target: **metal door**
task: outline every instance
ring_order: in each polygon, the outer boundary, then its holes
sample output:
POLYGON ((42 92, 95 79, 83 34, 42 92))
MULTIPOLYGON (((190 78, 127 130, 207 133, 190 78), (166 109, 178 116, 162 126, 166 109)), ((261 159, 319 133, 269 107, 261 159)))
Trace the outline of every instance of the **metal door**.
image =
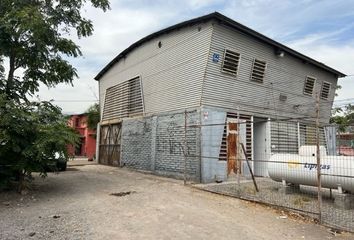
POLYGON ((119 166, 120 164, 121 139, 121 122, 116 124, 102 125, 100 130, 99 153, 99 163, 101 164, 113 166, 119 166))
POLYGON ((268 167, 267 169, 268 162, 267 162, 269 158, 267 151, 267 124, 266 119, 258 119, 254 121, 253 127, 254 135, 253 133, 254 155, 254 172, 255 176, 265 177, 268 176, 268 167))

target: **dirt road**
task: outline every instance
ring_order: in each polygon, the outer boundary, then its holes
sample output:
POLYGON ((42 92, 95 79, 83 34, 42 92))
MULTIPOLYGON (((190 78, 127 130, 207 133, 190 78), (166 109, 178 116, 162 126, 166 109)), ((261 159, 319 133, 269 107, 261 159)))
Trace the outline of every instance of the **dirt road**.
POLYGON ((354 239, 353 235, 345 234, 334 236, 325 227, 281 217, 279 213, 265 207, 235 199, 201 191, 190 187, 185 187, 181 181, 144 174, 124 169, 95 165, 69 167, 68 171, 57 175, 51 173, 47 179, 36 179, 34 188, 27 195, 21 196, 14 193, 0 193, 0 239, 233 239, 354 239), (122 195, 128 192, 132 192, 124 196, 109 195, 113 192, 122 195))

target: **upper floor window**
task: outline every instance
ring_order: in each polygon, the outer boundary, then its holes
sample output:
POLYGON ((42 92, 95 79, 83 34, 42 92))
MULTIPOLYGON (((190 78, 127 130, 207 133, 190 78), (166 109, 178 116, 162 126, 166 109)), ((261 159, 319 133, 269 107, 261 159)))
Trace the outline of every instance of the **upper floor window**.
POLYGON ((234 51, 229 49, 225 49, 223 62, 222 63, 222 71, 236 76, 238 72, 239 63, 240 59, 240 53, 238 53, 234 51))
POLYGON ((309 76, 307 76, 305 82, 304 90, 304 94, 311 95, 313 94, 314 86, 315 86, 316 78, 309 76))
POLYGON ((331 87, 331 83, 325 82, 322 83, 321 91, 320 95, 322 99, 328 99, 329 97, 331 87))
POLYGON ((251 80, 254 81, 261 83, 263 83, 264 78, 265 74, 266 67, 266 63, 267 62, 263 61, 257 59, 254 59, 251 76, 251 80))
POLYGON ((106 90, 103 114, 103 120, 116 119, 135 116, 142 115, 144 110, 143 103, 142 89, 140 77, 137 77, 124 82, 123 82, 111 87, 106 90))

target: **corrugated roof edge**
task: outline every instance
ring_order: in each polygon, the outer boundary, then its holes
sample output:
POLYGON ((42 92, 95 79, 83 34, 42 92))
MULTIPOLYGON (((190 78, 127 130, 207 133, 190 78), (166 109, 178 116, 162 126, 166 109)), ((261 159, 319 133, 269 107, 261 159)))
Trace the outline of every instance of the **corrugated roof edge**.
POLYGON ((249 28, 223 15, 218 12, 214 12, 200 17, 185 21, 161 30, 151 34, 145 37, 134 43, 127 48, 118 55, 101 70, 94 79, 98 80, 117 62, 124 57, 131 51, 142 44, 163 34, 173 31, 177 29, 196 24, 200 22, 205 22, 214 19, 230 27, 234 28, 251 36, 259 40, 269 44, 276 48, 307 62, 336 75, 339 77, 344 77, 347 75, 340 72, 322 63, 317 61, 294 50, 261 34, 256 31, 249 28))

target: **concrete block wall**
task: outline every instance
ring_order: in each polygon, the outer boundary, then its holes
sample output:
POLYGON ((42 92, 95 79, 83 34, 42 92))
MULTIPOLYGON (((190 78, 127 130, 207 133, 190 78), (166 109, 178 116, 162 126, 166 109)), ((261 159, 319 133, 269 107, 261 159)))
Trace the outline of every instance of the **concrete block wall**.
MULTIPOLYGON (((182 178, 184 173, 184 132, 185 112, 180 111, 178 112, 173 112, 141 118, 136 118, 123 120, 122 129, 122 141, 121 165, 136 169, 150 171, 162 175, 170 176, 178 178, 182 178)), ((200 182, 200 132, 199 128, 193 127, 188 127, 186 132, 187 150, 188 156, 186 160, 186 171, 188 179, 196 182, 200 182)), ((200 116, 200 111, 196 110, 187 111, 187 125, 199 124, 200 116)))
MULTIPOLYGON (((158 116, 157 122, 156 135, 155 170, 162 173, 164 172, 168 174, 171 172, 182 177, 184 172, 184 133, 185 112, 181 112, 168 115, 158 116)), ((200 173, 199 142, 200 142, 199 129, 195 127, 186 127, 186 147, 187 145, 186 171, 188 178, 199 182, 200 173)), ((199 112, 195 110, 187 112, 187 125, 194 125, 199 123, 199 112)))
POLYGON ((125 166, 137 169, 146 170, 151 170, 151 148, 152 136, 154 120, 151 116, 147 118, 137 119, 130 119, 124 120, 122 125, 121 148, 121 166, 125 166))

